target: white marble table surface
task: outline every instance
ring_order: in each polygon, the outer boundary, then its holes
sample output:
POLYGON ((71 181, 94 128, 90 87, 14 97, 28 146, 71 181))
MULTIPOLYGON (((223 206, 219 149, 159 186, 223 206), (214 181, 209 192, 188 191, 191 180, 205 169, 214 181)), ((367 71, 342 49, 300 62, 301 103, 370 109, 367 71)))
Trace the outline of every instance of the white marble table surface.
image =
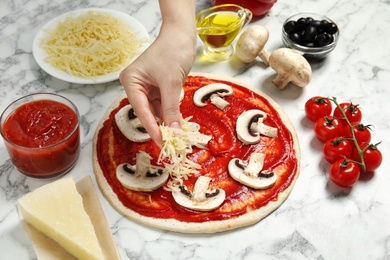
MULTIPOLYGON (((389 144, 390 110, 388 105, 390 94, 390 1, 291 0, 278 2, 264 18, 251 22, 264 25, 270 32, 270 38, 267 48, 272 50, 282 46, 281 29, 283 21, 292 14, 303 12, 314 12, 326 14, 338 23, 341 33, 338 46, 330 56, 320 62, 312 62, 313 80, 304 90, 290 85, 282 91, 276 89, 271 82, 274 72, 258 61, 245 65, 236 61, 213 64, 197 58, 192 71, 218 73, 244 80, 269 95, 283 107, 296 127, 301 144, 302 158, 301 174, 291 195, 281 207, 258 224, 237 230, 210 235, 181 234, 152 229, 130 221, 116 212, 98 190, 99 195, 121 255, 123 259, 390 259, 390 183, 389 144), (303 107, 306 100, 314 95, 335 96, 340 100, 352 101, 361 105, 364 115, 363 123, 374 125, 372 139, 376 142, 382 141, 380 148, 384 157, 383 164, 369 180, 361 180, 351 189, 340 189, 328 181, 329 164, 321 156, 321 144, 315 139, 312 128, 313 124, 305 119, 303 107)), ((101 7, 124 11, 139 20, 146 28, 153 40, 157 36, 161 20, 157 1, 135 0, 55 0, 13 1, 1 0, 0 5, 0 108, 1 112, 12 100, 29 93, 47 91, 61 94, 76 102, 81 114, 82 138, 81 155, 76 166, 69 174, 78 180, 87 175, 93 176, 91 160, 93 135, 99 120, 110 104, 122 91, 119 81, 97 85, 84 85, 70 84, 51 77, 39 68, 32 55, 32 41, 39 28, 52 18, 71 10, 88 7, 101 7)), ((26 193, 48 182, 27 178, 15 170, 1 140, 0 147, 0 259, 36 259, 30 240, 20 225, 16 207, 16 200, 26 193)), ((207 0, 197 2, 198 10, 210 5, 207 0)))

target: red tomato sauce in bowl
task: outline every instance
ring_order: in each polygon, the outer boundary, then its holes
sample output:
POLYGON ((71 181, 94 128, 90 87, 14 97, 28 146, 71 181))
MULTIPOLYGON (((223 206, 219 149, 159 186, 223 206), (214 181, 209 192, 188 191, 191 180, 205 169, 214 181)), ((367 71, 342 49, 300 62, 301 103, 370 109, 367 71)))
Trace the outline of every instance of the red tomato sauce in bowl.
POLYGON ((79 155, 80 148, 79 117, 77 108, 73 103, 65 98, 55 94, 45 93, 39 93, 26 96, 17 100, 5 109, 1 117, 1 133, 3 137, 5 145, 12 161, 16 168, 25 175, 37 178, 48 178, 61 175, 67 173, 75 164, 79 155))

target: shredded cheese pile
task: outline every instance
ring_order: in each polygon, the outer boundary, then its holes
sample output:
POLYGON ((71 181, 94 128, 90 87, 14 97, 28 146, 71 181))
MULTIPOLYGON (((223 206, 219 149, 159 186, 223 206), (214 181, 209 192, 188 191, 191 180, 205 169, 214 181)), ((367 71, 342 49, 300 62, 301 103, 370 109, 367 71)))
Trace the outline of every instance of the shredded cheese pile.
POLYGON ((190 174, 198 174, 201 166, 187 158, 187 155, 192 152, 192 147, 195 146, 203 149, 211 138, 212 137, 199 133, 199 125, 193 123, 189 123, 190 118, 187 118, 181 122, 182 128, 180 129, 167 127, 163 123, 160 127, 164 143, 159 156, 158 161, 164 163, 165 170, 167 170, 172 178, 167 184, 165 188, 172 191, 179 189, 183 179, 187 179, 190 174))
POLYGON ((90 11, 77 17, 69 17, 59 23, 55 29, 47 31, 48 36, 42 40, 41 45, 48 54, 46 61, 58 69, 63 71, 71 75, 86 78, 104 75, 121 70, 128 65, 133 57, 140 52, 140 48, 147 40, 141 39, 126 26, 122 21, 102 12, 90 11))

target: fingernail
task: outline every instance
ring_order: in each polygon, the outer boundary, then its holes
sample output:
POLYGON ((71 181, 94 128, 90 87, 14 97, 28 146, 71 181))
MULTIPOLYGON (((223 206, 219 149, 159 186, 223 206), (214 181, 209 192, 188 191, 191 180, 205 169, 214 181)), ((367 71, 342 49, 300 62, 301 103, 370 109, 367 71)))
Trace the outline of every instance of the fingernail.
POLYGON ((180 128, 181 127, 179 123, 180 122, 171 122, 169 126, 172 128, 180 128))

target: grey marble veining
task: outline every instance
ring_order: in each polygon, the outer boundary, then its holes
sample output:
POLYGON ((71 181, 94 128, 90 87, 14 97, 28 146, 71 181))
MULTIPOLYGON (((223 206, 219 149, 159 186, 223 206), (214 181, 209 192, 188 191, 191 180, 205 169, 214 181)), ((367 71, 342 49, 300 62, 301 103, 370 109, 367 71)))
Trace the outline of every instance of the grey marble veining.
MULTIPOLYGON (((266 16, 252 22, 261 24, 269 29, 271 35, 266 47, 271 51, 282 46, 281 29, 284 20, 295 13, 312 12, 325 14, 338 23, 341 32, 338 47, 324 60, 311 62, 313 73, 313 80, 304 90, 291 85, 282 91, 276 89, 271 82, 275 74, 271 68, 264 66, 260 60, 244 65, 235 59, 227 62, 213 64, 197 58, 191 72, 210 72, 237 78, 251 84, 271 97, 282 106, 295 126, 300 140, 302 155, 301 173, 290 196, 282 206, 266 218, 255 225, 240 229, 211 235, 201 235, 181 234, 153 229, 128 220, 115 211, 99 191, 99 195, 121 255, 123 259, 352 259, 390 259, 389 149, 390 117, 388 102, 390 95, 390 1, 381 1, 292 0, 277 2, 266 16), (382 165, 369 180, 361 180, 351 189, 339 189, 330 182, 328 174, 329 165, 321 155, 322 146, 314 137, 313 124, 304 118, 304 102, 313 95, 336 96, 339 100, 350 101, 360 104, 364 112, 363 123, 374 125, 373 142, 383 141, 380 146, 384 159, 382 165)), ((39 68, 32 55, 32 42, 35 34, 49 20, 65 12, 85 7, 103 7, 126 12, 141 21, 153 40, 158 33, 161 20, 157 1, 135 0, 102 0, 98 1, 82 0, 37 0, 33 1, 17 0, 8 1, 2 0, 0 4, 0 108, 1 112, 12 100, 29 93, 46 91, 59 93, 73 100, 77 105, 81 114, 82 138, 82 150, 77 165, 69 174, 77 180, 87 175, 93 176, 91 160, 93 135, 103 113, 111 103, 123 90, 118 81, 96 85, 80 85, 67 83, 51 77, 39 68)), ((1 140, 0 145, 0 259, 36 259, 35 255, 28 237, 20 225, 16 207, 16 200, 26 193, 48 182, 26 178, 15 170, 1 140)), ((197 10, 208 7, 209 0, 197 1, 197 10)), ((200 50, 202 45, 199 39, 198 44, 200 50)))

